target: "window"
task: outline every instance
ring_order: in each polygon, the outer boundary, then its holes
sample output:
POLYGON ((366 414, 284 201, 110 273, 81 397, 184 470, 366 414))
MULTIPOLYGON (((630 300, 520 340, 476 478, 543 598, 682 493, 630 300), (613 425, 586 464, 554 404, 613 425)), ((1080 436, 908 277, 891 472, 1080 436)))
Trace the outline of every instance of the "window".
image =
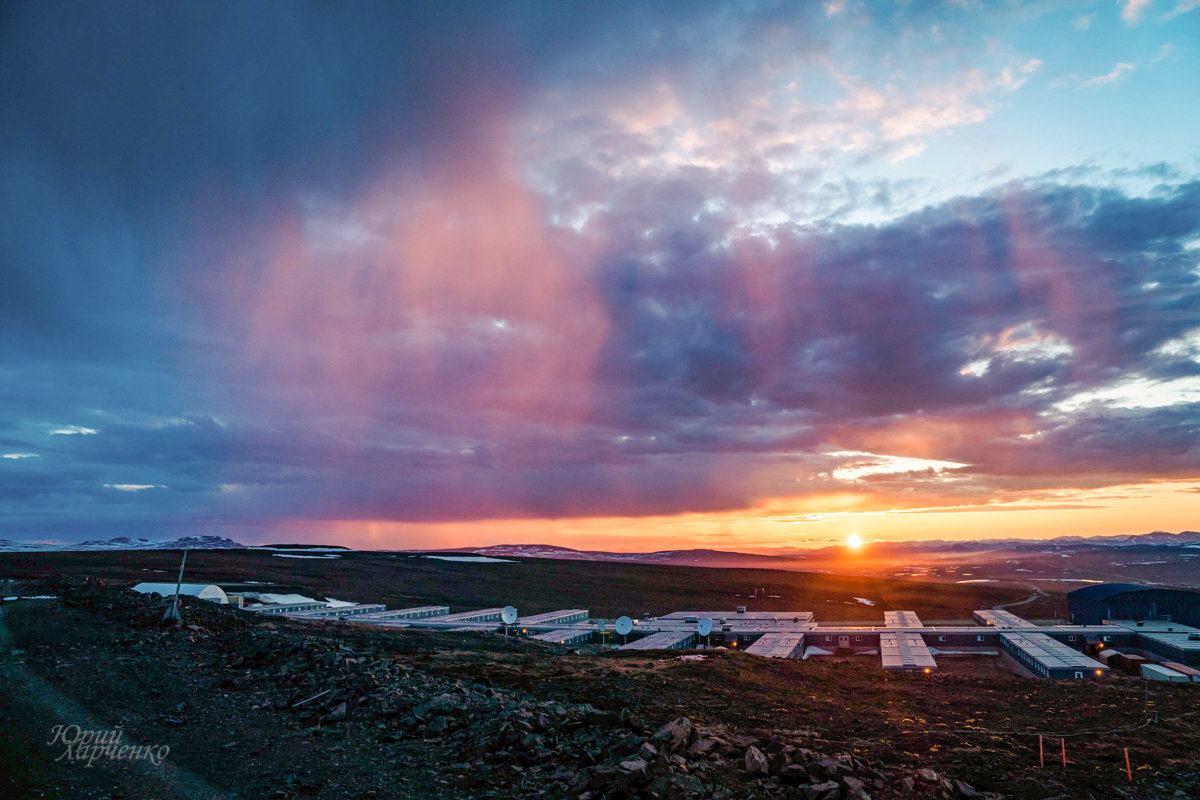
POLYGON ((1077 639, 1076 635, 1069 635, 1069 641, 1073 642, 1077 639))
POLYGON ((939 636, 938 639, 939 642, 944 642, 945 640, 945 636, 939 636))
POLYGON ((862 636, 860 635, 856 635, 855 637, 855 641, 861 642, 862 640, 862 636))
POLYGON ((976 640, 977 638, 977 642, 983 642, 985 638, 981 635, 977 635, 976 640))

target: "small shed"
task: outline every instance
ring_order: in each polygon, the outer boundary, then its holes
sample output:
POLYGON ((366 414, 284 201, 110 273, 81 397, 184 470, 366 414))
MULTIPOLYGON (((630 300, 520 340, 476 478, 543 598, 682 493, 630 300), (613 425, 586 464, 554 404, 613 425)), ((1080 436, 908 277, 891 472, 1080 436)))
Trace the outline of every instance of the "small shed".
MULTIPOLYGON (((220 604, 228 604, 229 600, 225 592, 218 585, 204 584, 185 584, 179 585, 179 593, 220 604)), ((164 597, 170 597, 174 595, 176 590, 176 583, 140 583, 133 587, 133 591, 148 594, 158 594, 164 597)))
POLYGON ((1141 665, 1141 676, 1147 680, 1173 682, 1182 682, 1186 683, 1190 682, 1190 677, 1173 670, 1160 665, 1145 663, 1141 665))

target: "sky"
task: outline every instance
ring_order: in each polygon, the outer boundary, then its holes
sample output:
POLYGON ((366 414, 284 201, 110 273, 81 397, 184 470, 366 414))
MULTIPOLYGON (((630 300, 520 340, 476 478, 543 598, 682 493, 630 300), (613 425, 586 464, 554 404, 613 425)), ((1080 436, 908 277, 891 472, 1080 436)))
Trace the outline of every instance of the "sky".
POLYGON ((65 542, 120 536, 226 535, 246 543, 306 540, 385 549, 533 542, 612 551, 698 547, 764 552, 843 540, 1026 537, 1200 529, 1200 4, 1197 0, 865 2, 263 2, 5 3, 0 15, 0 482, 0 538, 65 542))

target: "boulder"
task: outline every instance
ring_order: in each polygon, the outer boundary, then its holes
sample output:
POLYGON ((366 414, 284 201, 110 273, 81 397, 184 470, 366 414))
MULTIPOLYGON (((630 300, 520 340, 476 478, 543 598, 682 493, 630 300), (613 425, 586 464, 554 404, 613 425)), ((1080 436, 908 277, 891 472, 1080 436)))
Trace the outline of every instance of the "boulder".
POLYGON ((721 739, 717 737, 704 737, 698 739, 689 747, 687 751, 689 755, 700 757, 704 757, 715 750, 721 745, 726 743, 721 739))
POLYGON ((841 788, 838 783, 831 781, 809 784, 800 788, 803 797, 807 800, 837 800, 841 792, 841 788))
POLYGON ((870 800, 870 794, 866 791, 864 782, 860 779, 852 775, 848 775, 840 779, 845 790, 845 797, 851 800, 870 800))
POLYGON ((639 757, 635 757, 619 762, 618 767, 621 771, 628 774, 635 773, 640 773, 645 774, 648 766, 647 761, 639 757))
POLYGON ((662 745, 664 750, 668 752, 675 752, 687 747, 695 737, 696 733, 692 721, 686 717, 679 717, 661 728, 653 735, 652 740, 662 745))
POLYGON ((778 774, 781 782, 790 785, 798 785, 808 783, 810 779, 808 772, 803 765, 797 764, 790 764, 782 769, 778 774))
POLYGON ((763 776, 769 774, 769 763, 765 755, 756 746, 751 746, 747 748, 745 755, 745 769, 750 775, 763 776))
POLYGON ((980 796, 980 793, 968 784, 960 780, 956 780, 954 783, 958 793, 961 797, 970 798, 975 798, 980 796))

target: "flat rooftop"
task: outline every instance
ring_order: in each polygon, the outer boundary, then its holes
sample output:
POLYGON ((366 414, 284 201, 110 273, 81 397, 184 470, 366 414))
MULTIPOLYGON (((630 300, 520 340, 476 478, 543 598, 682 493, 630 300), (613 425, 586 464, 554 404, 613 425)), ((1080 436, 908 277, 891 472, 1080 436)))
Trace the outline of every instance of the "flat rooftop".
POLYGON ((1139 631, 1139 635, 1145 639, 1165 644, 1184 651, 1195 652, 1200 651, 1200 639, 1192 639, 1188 637, 1198 634, 1183 632, 1149 632, 1139 631))
POLYGON ((712 619, 715 624, 723 619, 727 622, 738 620, 787 621, 812 622, 814 618, 814 612, 808 611, 751 611, 740 613, 735 610, 723 611, 680 611, 670 613, 657 618, 663 620, 683 620, 691 618, 697 619, 706 617, 712 619))
POLYGON ((534 625, 559 622, 585 622, 588 618, 589 613, 588 609, 563 609, 529 616, 519 617, 517 621, 517 625, 534 625))
POLYGON ((883 668, 891 670, 933 670, 937 668, 936 662, 921 634, 909 632, 882 632, 880 636, 880 653, 883 668))
POLYGON ((1000 636, 1018 649, 1023 651, 1036 661, 1049 669, 1082 669, 1087 670, 1102 669, 1107 670, 1106 666, 1043 633, 1031 631, 1002 631, 1000 636))
POLYGON ((774 632, 765 634, 744 650, 745 653, 764 657, 783 658, 793 658, 804 641, 804 634, 800 633, 774 632))
POLYGON ((915 612, 903 610, 896 610, 894 611, 885 611, 884 615, 886 627, 925 627, 915 612))
POLYGON ((629 650, 676 649, 691 643, 696 636, 695 632, 684 632, 662 631, 624 645, 620 649, 629 650))
POLYGON ((1140 633, 1145 632, 1167 632, 1200 633, 1200 629, 1177 622, 1162 620, 1104 620, 1105 624, 1123 627, 1140 633))
POLYGON ((1006 610, 977 610, 972 613, 976 619, 984 624, 999 628, 1034 628, 1038 626, 1006 610))

